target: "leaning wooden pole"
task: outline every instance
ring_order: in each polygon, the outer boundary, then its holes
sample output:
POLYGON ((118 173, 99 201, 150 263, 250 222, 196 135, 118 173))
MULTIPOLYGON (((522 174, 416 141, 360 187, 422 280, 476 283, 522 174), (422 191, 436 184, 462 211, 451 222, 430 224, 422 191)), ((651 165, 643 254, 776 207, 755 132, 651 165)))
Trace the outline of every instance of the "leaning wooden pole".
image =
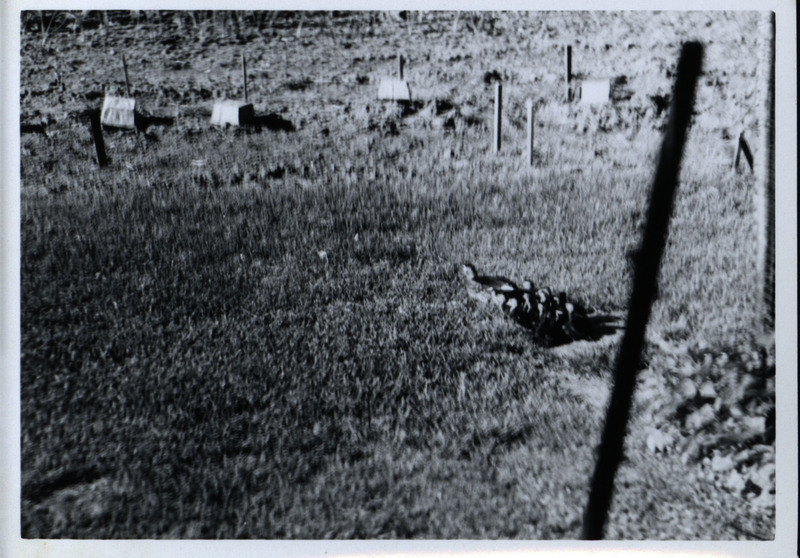
POLYGON ((248 101, 248 88, 247 75, 245 55, 242 51, 241 58, 241 63, 243 79, 244 99, 245 103, 249 102, 248 101))
POLYGON ((761 109, 760 144, 759 163, 756 168, 758 173, 757 218, 759 235, 758 242, 758 273, 760 304, 760 321, 766 330, 774 330, 775 320, 775 129, 775 12, 767 12, 762 15, 760 36, 762 41, 760 64, 762 75, 761 79, 763 90, 761 109))
POLYGON ((615 382, 608 408, 603 434, 584 517, 582 539, 595 540, 602 538, 613 493, 614 478, 623 454, 624 441, 645 335, 657 283, 658 270, 666 242, 668 226, 678 182, 680 164, 688 126, 692 114, 696 84, 702 65, 703 47, 699 42, 684 43, 680 56, 668 125, 661 149, 651 194, 646 225, 635 269, 625 332, 616 362, 615 382))
POLYGON ((124 72, 126 91, 127 98, 131 98, 130 86, 129 82, 128 71, 126 60, 124 53, 122 55, 122 60, 124 72))

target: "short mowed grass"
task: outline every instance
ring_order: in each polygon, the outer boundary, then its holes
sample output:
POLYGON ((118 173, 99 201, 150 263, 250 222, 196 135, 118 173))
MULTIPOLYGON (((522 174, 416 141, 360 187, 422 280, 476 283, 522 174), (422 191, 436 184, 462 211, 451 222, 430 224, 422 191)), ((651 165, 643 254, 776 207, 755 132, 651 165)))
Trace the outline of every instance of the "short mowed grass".
MULTIPOLYGON (((51 138, 23 137, 21 210, 22 440, 22 529, 24 537, 361 538, 576 538, 602 424, 603 405, 566 387, 580 381, 607 391, 617 344, 613 340, 583 354, 557 353, 539 347, 497 311, 469 301, 459 274, 465 260, 484 270, 565 290, 607 312, 625 315, 631 277, 625 254, 639 241, 663 121, 650 115, 639 128, 578 130, 572 119, 596 121, 611 111, 543 105, 534 168, 522 164, 523 122, 508 125, 500 155, 489 152, 490 96, 482 113, 443 129, 429 124, 426 116, 357 96, 352 110, 324 122, 310 118, 295 132, 212 129, 197 116, 142 134, 106 131, 112 166, 96 170, 85 125, 62 126, 51 138), (46 177, 34 169, 45 159, 52 161, 46 177)), ((671 338, 729 343, 750 334, 757 312, 753 177, 730 174, 730 155, 714 126, 695 125, 690 135, 651 330, 671 338)), ((656 458, 631 443, 608 533, 613 538, 731 538, 728 522, 747 515, 732 497, 711 487, 685 486, 686 467, 676 458, 656 458)))

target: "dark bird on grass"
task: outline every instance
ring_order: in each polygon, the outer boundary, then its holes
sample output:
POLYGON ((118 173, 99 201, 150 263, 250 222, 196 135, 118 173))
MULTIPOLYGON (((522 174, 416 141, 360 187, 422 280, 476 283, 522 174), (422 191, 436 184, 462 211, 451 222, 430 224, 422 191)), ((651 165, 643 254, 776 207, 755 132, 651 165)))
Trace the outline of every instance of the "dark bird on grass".
POLYGON ((463 265, 463 271, 468 280, 484 289, 500 292, 508 292, 519 291, 520 289, 516 284, 507 278, 500 276, 494 276, 480 275, 474 265, 467 263, 463 265))
POLYGON ((524 281, 521 287, 506 277, 481 275, 473 264, 464 264, 463 271, 467 279, 469 296, 483 302, 491 302, 501 307, 504 313, 520 325, 530 330, 535 340, 546 346, 557 346, 580 340, 590 340, 595 341, 622 328, 616 316, 600 314, 594 309, 574 300, 570 300, 565 292, 554 293, 549 287, 537 288, 531 280, 524 281))

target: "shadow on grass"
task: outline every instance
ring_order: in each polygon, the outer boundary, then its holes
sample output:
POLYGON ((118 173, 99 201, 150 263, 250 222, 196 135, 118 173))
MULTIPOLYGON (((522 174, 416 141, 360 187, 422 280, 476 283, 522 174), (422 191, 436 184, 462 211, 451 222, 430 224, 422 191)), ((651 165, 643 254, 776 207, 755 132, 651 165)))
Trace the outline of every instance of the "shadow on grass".
POLYGON ((21 135, 26 134, 38 133, 46 137, 49 137, 44 123, 20 123, 20 131, 21 135))
POLYGON ((175 118, 171 117, 164 117, 141 114, 135 111, 134 116, 134 124, 137 130, 141 132, 146 133, 151 126, 171 126, 175 124, 175 118))
POLYGON ((271 131, 279 131, 292 132, 296 131, 296 128, 292 122, 274 113, 263 115, 256 115, 251 122, 246 125, 249 127, 259 131, 264 128, 271 131))

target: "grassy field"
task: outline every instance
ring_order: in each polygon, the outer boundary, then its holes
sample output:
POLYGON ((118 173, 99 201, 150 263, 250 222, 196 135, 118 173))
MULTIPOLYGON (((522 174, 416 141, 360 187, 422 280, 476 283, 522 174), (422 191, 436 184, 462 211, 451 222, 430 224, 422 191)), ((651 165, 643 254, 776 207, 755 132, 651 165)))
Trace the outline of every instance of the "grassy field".
MULTIPOLYGON (((699 39, 707 49, 651 326, 645 379, 656 379, 654 400, 670 400, 670 370, 701 367, 702 355, 757 353, 755 178, 749 172, 731 173, 733 140, 742 128, 757 146, 757 13, 534 13, 462 14, 454 26, 454 14, 308 14, 245 14, 239 19, 199 15, 113 14, 109 25, 64 18, 45 36, 32 16, 22 30, 21 121, 46 124, 48 135, 24 134, 21 141, 22 527, 24 537, 127 538, 577 538, 618 339, 552 351, 534 345, 525 331, 467 298, 459 267, 469 260, 481 269, 565 290, 607 312, 625 314, 631 274, 625 255, 639 240, 672 83, 681 41, 699 39), (105 88, 125 90, 119 55, 125 52, 140 110, 175 120, 140 133, 105 130, 111 166, 98 170, 83 110, 100 105, 105 88), (624 78, 625 98, 600 107, 563 103, 563 43, 572 43, 576 76, 624 78), (214 129, 207 121, 214 98, 241 95, 238 55, 245 49, 250 70, 250 99, 268 124, 260 129, 214 129), (414 102, 406 108, 376 100, 378 82, 395 71, 397 53, 404 53, 414 102), (490 151, 494 78, 504 81, 504 148, 497 156, 490 151), (524 165, 525 99, 537 103, 535 166, 524 165), (294 130, 272 130, 269 123, 289 121, 294 130), (684 350, 665 356, 664 345, 684 350)), ((775 512, 720 484, 707 463, 683 459, 680 450, 652 453, 646 444, 653 402, 639 398, 608 530, 609 539, 693 539, 772 538, 775 512)))

